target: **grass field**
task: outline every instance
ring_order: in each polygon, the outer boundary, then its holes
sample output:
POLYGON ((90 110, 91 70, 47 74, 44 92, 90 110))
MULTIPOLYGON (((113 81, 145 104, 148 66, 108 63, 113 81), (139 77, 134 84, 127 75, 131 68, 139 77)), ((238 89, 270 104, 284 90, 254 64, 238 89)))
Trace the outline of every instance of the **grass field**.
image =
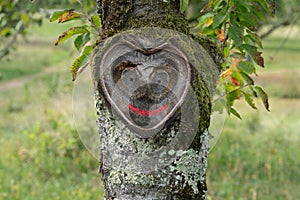
MULTIPOLYGON (((18 48, 10 57, 10 61, 0 61, 0 73, 2 78, 0 82, 0 180, 0 200, 65 199, 103 199, 103 189, 97 169, 99 164, 97 160, 86 151, 80 140, 73 122, 72 105, 72 90, 73 86, 68 68, 75 53, 66 45, 57 48, 53 44, 57 34, 63 30, 47 23, 43 28, 32 28, 33 36, 20 43, 18 48)), ((300 199, 300 137, 299 133, 300 119, 300 88, 298 83, 300 76, 300 29, 295 29, 296 34, 292 34, 283 47, 279 47, 286 35, 276 33, 264 41, 266 62, 266 69, 259 70, 259 76, 257 80, 270 93, 271 113, 266 112, 258 100, 259 111, 252 110, 243 102, 238 102, 237 106, 242 115, 243 121, 228 117, 221 137, 209 156, 208 180, 209 198, 215 200, 271 200, 276 199, 295 200, 300 199)))

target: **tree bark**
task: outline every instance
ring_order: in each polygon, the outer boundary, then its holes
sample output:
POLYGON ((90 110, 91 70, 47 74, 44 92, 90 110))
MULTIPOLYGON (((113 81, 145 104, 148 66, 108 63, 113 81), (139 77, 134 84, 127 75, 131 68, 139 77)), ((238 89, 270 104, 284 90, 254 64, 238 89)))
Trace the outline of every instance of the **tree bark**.
POLYGON ((104 37, 108 37, 117 33, 121 31, 127 30, 135 28, 148 27, 157 27, 166 28, 179 31, 183 33, 188 34, 189 30, 187 22, 184 17, 180 12, 180 0, 171 0, 167 1, 159 0, 97 0, 98 12, 101 18, 102 22, 102 28, 104 33, 104 37))
MULTIPOLYGON (((188 200, 205 200, 207 191, 206 182, 207 155, 209 150, 208 139, 208 129, 210 122, 212 90, 219 71, 210 57, 215 61, 220 62, 221 57, 209 41, 201 43, 208 51, 210 56, 200 48, 199 52, 194 52, 198 47, 186 47, 192 56, 188 59, 200 59, 195 64, 203 67, 194 66, 190 83, 197 103, 191 100, 185 100, 185 111, 190 114, 184 122, 184 127, 180 127, 184 113, 179 112, 166 122, 164 127, 153 137, 145 138, 138 137, 126 124, 115 118, 113 108, 104 91, 104 86, 99 80, 99 65, 101 69, 102 58, 96 50, 92 63, 97 113, 99 114, 98 123, 101 147, 100 158, 100 170, 105 189, 105 199, 124 200, 154 199, 161 200, 170 199, 188 200), (193 129, 197 129, 195 135, 192 134, 193 129), (200 121, 195 120, 200 117, 200 121)), ((190 36, 187 22, 180 12, 180 0, 97 0, 98 9, 102 22, 102 41, 97 49, 105 49, 105 41, 110 37, 127 30, 145 27, 155 27, 174 30, 190 36)), ((187 42, 181 42, 181 37, 186 41, 185 36, 177 36, 178 41, 174 40, 169 41, 180 44, 190 44, 187 42)), ((143 30, 139 30, 134 33, 138 37, 143 34, 143 30)), ((116 39, 127 41, 127 35, 116 39)), ((161 34, 158 29, 157 35, 161 34)))

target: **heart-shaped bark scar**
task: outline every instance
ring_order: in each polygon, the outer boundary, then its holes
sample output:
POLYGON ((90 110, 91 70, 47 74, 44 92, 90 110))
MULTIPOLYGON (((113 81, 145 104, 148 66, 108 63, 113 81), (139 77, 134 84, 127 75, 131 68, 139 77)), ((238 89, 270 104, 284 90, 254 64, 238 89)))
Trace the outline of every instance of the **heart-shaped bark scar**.
MULTIPOLYGON (((100 87, 105 98, 111 107, 113 112, 121 119, 123 123, 141 138, 147 138, 153 136, 162 129, 165 125, 176 113, 180 112, 180 108, 185 99, 191 86, 192 74, 192 64, 195 60, 194 55, 190 55, 186 48, 192 49, 189 39, 185 42, 180 34, 172 32, 167 34, 157 35, 157 33, 149 33, 155 29, 151 28, 148 33, 141 33, 141 30, 137 31, 130 31, 107 39, 99 45, 94 54, 94 62, 93 66, 97 66, 93 69, 94 83, 97 89, 100 87)), ((147 28, 143 30, 147 31, 147 28)))

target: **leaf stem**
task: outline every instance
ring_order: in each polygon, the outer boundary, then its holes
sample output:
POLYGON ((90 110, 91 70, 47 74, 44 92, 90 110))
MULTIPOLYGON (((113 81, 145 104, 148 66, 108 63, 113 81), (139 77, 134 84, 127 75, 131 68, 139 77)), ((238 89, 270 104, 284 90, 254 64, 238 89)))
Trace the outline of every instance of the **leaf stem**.
POLYGON ((214 100, 213 99, 213 103, 214 103, 219 100, 231 93, 236 91, 247 87, 251 85, 248 84, 244 84, 246 85, 240 86, 228 92, 226 92, 222 94, 217 98, 214 100))
POLYGON ((79 3, 82 10, 86 18, 90 23, 92 27, 96 30, 99 36, 102 35, 102 31, 97 27, 93 21, 84 7, 84 6, 81 0, 77 0, 78 4, 79 3))

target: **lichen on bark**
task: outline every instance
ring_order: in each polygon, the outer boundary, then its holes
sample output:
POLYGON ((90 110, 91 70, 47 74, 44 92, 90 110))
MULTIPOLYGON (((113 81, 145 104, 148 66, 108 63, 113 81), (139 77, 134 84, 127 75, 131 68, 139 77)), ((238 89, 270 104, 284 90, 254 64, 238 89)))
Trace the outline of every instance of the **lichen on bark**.
MULTIPOLYGON (((99 116, 98 125, 100 129, 101 153, 101 171, 103 178, 105 189, 105 197, 108 199, 128 199, 132 200, 153 199, 161 200, 168 199, 181 199, 179 200, 192 199, 197 200, 205 199, 206 191, 205 174, 207 165, 208 143, 207 129, 204 133, 199 134, 200 138, 199 144, 201 144, 199 151, 191 149, 175 151, 170 150, 168 154, 176 154, 179 158, 172 164, 163 168, 159 168, 154 171, 142 172, 144 171, 130 170, 135 168, 134 163, 127 163, 126 168, 115 166, 114 167, 106 166, 107 159, 110 159, 110 154, 118 154, 121 150, 124 157, 119 158, 121 162, 128 162, 127 153, 123 154, 125 149, 148 151, 142 148, 154 142, 154 138, 146 140, 138 138, 120 122, 115 121, 111 113, 103 103, 105 101, 99 93, 96 97, 97 107, 99 116)), ((175 127, 163 131, 173 132, 175 127)), ((138 152, 141 156, 145 153, 138 152)), ((151 144, 147 149, 151 148, 151 144)))

